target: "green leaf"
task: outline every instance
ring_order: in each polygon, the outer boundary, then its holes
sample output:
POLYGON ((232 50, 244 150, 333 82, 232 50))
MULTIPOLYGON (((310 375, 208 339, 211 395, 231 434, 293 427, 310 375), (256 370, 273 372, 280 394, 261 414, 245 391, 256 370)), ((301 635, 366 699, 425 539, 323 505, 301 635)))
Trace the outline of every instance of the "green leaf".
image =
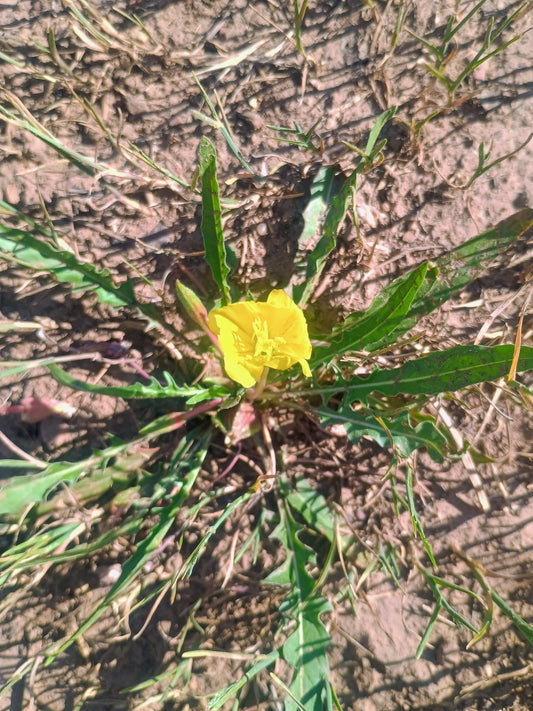
POLYGON ((100 617, 110 605, 124 590, 128 588, 147 562, 158 548, 174 522, 176 516, 189 495, 200 470, 207 451, 209 436, 205 434, 201 435, 198 430, 191 430, 179 445, 181 453, 178 458, 180 471, 177 475, 182 477, 181 485, 173 497, 171 503, 159 511, 159 521, 152 526, 146 538, 139 542, 135 551, 132 555, 122 566, 122 570, 119 578, 93 612, 67 640, 47 650, 46 666, 50 665, 55 658, 69 647, 78 637, 86 632, 100 617))
MULTIPOLYGON (((229 503, 225 507, 220 515, 206 530, 206 532, 192 551, 175 573, 173 577, 176 581, 185 577, 190 577, 199 559, 205 551, 210 540, 217 532, 228 518, 233 515, 236 510, 248 502, 253 495, 254 489, 249 489, 229 503)), ((214 493, 209 496, 207 496, 189 509, 189 514, 192 518, 199 509, 212 499, 216 498, 216 494, 214 493)))
MULTIPOLYGON (((111 446, 94 454, 79 462, 61 462, 53 463, 37 473, 11 477, 3 482, 0 492, 0 518, 9 519, 22 513, 26 507, 44 501, 53 490, 61 483, 71 484, 77 481, 82 475, 88 477, 100 470, 107 471, 110 480, 120 475, 119 469, 122 465, 122 455, 127 454, 130 461, 140 454, 133 449, 137 445, 142 445, 167 432, 174 430, 184 422, 174 413, 161 417, 142 429, 139 437, 135 440, 111 446), (109 462, 117 462, 116 470, 109 462)), ((99 486, 103 483, 95 481, 95 486, 99 486)))
POLYGON ((332 166, 327 166, 320 168, 312 183, 309 201, 303 213, 304 227, 298 239, 300 248, 305 249, 308 243, 320 232, 327 210, 336 191, 335 180, 336 169, 332 166))
POLYGON ((288 489, 284 494, 285 498, 289 505, 301 515, 308 525, 326 538, 332 543, 335 541, 335 524, 334 515, 325 498, 315 489, 310 485, 306 479, 302 478, 294 482, 294 488, 288 489))
MULTIPOLYGON (((287 554, 286 562, 277 570, 267 577, 267 582, 283 585, 290 585, 290 591, 279 609, 288 619, 297 625, 287 638, 282 649, 284 659, 294 672, 289 689, 292 694, 307 711, 324 711, 331 708, 331 695, 329 683, 329 668, 326 651, 331 641, 326 629, 321 620, 323 614, 331 609, 329 602, 317 592, 314 581, 306 567, 314 562, 314 553, 298 539, 300 528, 291 515, 287 501, 280 501, 280 510, 281 522, 272 534, 282 542, 287 554)), ((285 711, 293 711, 299 706, 286 696, 285 703, 285 711)))
POLYGON ((383 145, 376 149, 376 143, 385 125, 393 118, 396 113, 397 109, 396 107, 391 107, 385 111, 378 117, 374 126, 370 132, 364 152, 364 158, 371 163, 379 152, 383 149, 383 145))
POLYGON ((357 443, 364 436, 369 437, 382 447, 392 446, 399 458, 407 458, 414 450, 425 449, 435 462, 442 462, 445 454, 446 439, 431 420, 426 420, 417 424, 412 423, 408 412, 404 412, 393 419, 374 416, 352 409, 349 400, 343 401, 337 411, 325 406, 312 409, 320 418, 322 426, 327 427, 340 424, 345 427, 347 436, 352 442, 357 443))
POLYGON ((330 206, 325 218, 322 237, 307 258, 306 282, 293 288, 293 299, 302 306, 306 305, 315 287, 316 282, 325 266, 328 257, 335 247, 339 230, 344 220, 360 174, 368 170, 372 165, 374 160, 384 146, 383 141, 376 148, 376 142, 385 124, 394 114, 397 109, 393 108, 380 115, 368 138, 366 149, 357 166, 345 180, 340 190, 334 191, 331 195, 330 206))
POLYGON ((26 469, 30 470, 37 469, 41 469, 41 467, 38 463, 34 463, 26 460, 18 460, 2 459, 0 462, 0 469, 6 469, 10 470, 17 469, 26 469))
POLYGON ((407 498, 408 509, 410 513, 414 532, 415 534, 419 534, 432 565, 437 569, 437 564, 435 559, 429 542, 426 537, 419 514, 416 509, 413 487, 413 468, 410 463, 407 463, 406 472, 406 481, 405 483, 407 498))
POLYGON ((438 278, 427 293, 420 292, 413 302, 407 317, 417 317, 409 323, 411 328, 418 318, 433 311, 476 279, 488 274, 491 268, 514 244, 520 236, 533 225, 533 209, 526 208, 503 220, 494 227, 478 235, 435 260, 439 273, 438 278))
MULTIPOLYGON (((283 656, 285 660, 295 671, 289 689, 304 708, 308 711, 324 711, 332 706, 329 691, 329 667, 326 651, 332 641, 320 617, 325 613, 331 611, 332 607, 326 598, 317 594, 309 597, 301 609, 295 610, 297 621, 297 628, 287 639, 283 647, 283 656)), ((285 711, 292 711, 299 707, 287 697, 285 703, 285 711)))
POLYGON ((342 189, 332 195, 330 207, 325 218, 322 236, 307 258, 306 281, 293 288, 293 297, 296 303, 305 306, 315 286, 316 281, 323 269, 329 255, 336 246, 337 234, 345 218, 349 203, 352 197, 352 191, 355 187, 358 176, 357 168, 345 179, 342 189))
MULTIPOLYGON (((279 650, 275 650, 268 655, 262 657, 246 670, 242 677, 227 687, 217 693, 209 702, 208 707, 209 711, 216 711, 222 707, 230 698, 239 692, 241 688, 257 675, 261 671, 271 665, 278 660, 280 654, 279 650)), ((184 656, 188 654, 186 652, 184 656)))
POLYGON ((524 637, 533 648, 533 627, 522 618, 509 606, 507 602, 498 595, 495 590, 491 589, 490 594, 493 601, 497 605, 524 637))
POLYGON ((225 243, 222 226, 218 183, 216 175, 216 150, 210 141, 204 137, 201 141, 199 149, 199 157, 202 193, 202 218, 201 227, 204 244, 206 260, 211 270, 214 280, 220 290, 223 304, 228 304, 230 300, 230 294, 227 279, 229 272, 227 261, 225 243))
POLYGON ((174 398, 187 398, 187 405, 193 405, 213 398, 226 396, 230 393, 224 385, 213 385, 207 388, 200 385, 195 386, 179 385, 168 372, 162 372, 166 384, 161 384, 156 378, 152 377, 149 384, 135 383, 131 385, 119 386, 108 386, 93 384, 79 380, 73 377, 57 365, 51 363, 48 368, 55 380, 62 384, 79 391, 129 399, 174 398))
POLYGON ((314 348, 311 364, 317 365, 350 350, 367 350, 371 352, 395 343, 399 337, 413 328, 421 317, 432 312, 475 280, 489 273, 492 267, 528 228, 533 225, 533 209, 526 208, 503 220, 495 227, 484 232, 440 257, 429 267, 424 263, 393 281, 376 297, 367 310, 350 314, 343 323, 335 327, 332 335, 333 341, 329 346, 314 348), (426 277, 421 281, 422 272, 427 269, 426 277))
MULTIPOLYGON (((385 395, 434 395, 446 392, 453 392, 480 382, 496 380, 508 374, 515 350, 513 345, 503 345, 491 347, 467 345, 436 352, 410 360, 399 368, 388 370, 376 370, 366 378, 354 377, 348 380, 339 380, 334 384, 326 386, 317 386, 310 391, 302 390, 298 391, 298 395, 307 394, 324 395, 346 392, 346 402, 365 401, 371 392, 380 392, 385 395)), ((533 347, 522 346, 516 372, 533 370, 533 347)))
POLYGON ((81 261, 70 251, 59 249, 43 239, 38 239, 28 232, 10 228, 0 224, 0 250, 20 264, 33 270, 49 272, 58 282, 70 284, 74 291, 93 292, 101 302, 109 304, 114 307, 132 307, 139 311, 152 323, 164 323, 156 308, 151 304, 143 304, 136 299, 132 283, 129 279, 116 286, 108 269, 99 270, 91 263, 81 261))
POLYGON ((252 175, 256 175, 255 171, 246 160, 237 145, 225 116, 221 102, 215 90, 215 94, 221 117, 219 117, 216 106, 213 103, 196 75, 193 76, 211 113, 212 119, 197 111, 193 111, 193 115, 221 132, 230 149, 245 169, 252 175))
POLYGON ((432 592, 436 602, 434 609, 425 631, 416 651, 416 659, 420 658, 428 642, 436 622, 442 609, 446 610, 455 624, 459 626, 463 625, 477 636, 480 632, 469 620, 449 603, 440 591, 440 587, 458 591, 476 600, 481 601, 480 596, 472 591, 448 581, 435 575, 426 568, 420 567, 420 568, 432 592))
POLYGON ((334 329, 330 346, 315 348, 311 361, 311 367, 352 350, 375 350, 395 340, 414 299, 424 285, 425 292, 430 288, 437 276, 437 268, 428 269, 429 263, 425 262, 414 270, 398 278, 378 294, 368 309, 350 314, 341 325, 334 329))
POLYGON ((39 473, 13 477, 3 483, 0 492, 0 517, 17 515, 30 505, 44 500, 52 490, 56 488, 60 483, 71 483, 77 480, 82 474, 87 473, 93 468, 124 451, 132 445, 120 445, 107 449, 79 462, 72 463, 68 462, 53 463, 39 473))

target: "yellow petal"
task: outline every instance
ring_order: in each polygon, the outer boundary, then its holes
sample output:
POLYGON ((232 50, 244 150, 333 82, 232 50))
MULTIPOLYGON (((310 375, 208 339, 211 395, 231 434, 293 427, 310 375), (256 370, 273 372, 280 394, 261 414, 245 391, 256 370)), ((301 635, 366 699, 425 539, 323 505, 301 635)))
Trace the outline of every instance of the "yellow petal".
POLYGON ((267 304, 280 308, 286 308, 291 309, 295 308, 299 311, 301 311, 295 303, 282 289, 276 289, 272 290, 267 298, 267 304))
POLYGON ((282 370, 286 370, 296 363, 300 363, 303 372, 308 378, 311 374, 306 358, 310 357, 312 350, 304 313, 282 290, 273 290, 268 297, 267 302, 240 302, 228 305, 212 311, 209 316, 209 328, 218 336, 219 344, 224 356, 224 364, 228 376, 245 387, 250 387, 256 383, 266 367, 282 370))
POLYGON ((303 373, 306 377, 311 377, 311 371, 309 365, 306 360, 301 359, 303 360, 298 361, 302 369, 303 373))
POLYGON ((245 365, 240 362, 236 359, 230 356, 224 357, 224 365, 227 375, 233 380, 237 382, 247 389, 254 386, 261 376, 264 369, 264 366, 257 366, 249 362, 245 365))

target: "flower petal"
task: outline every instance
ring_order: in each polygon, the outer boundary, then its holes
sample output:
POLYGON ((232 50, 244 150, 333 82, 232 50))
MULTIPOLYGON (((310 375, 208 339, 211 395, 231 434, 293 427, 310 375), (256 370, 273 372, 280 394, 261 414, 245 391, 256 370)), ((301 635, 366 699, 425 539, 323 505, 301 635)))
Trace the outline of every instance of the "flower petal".
POLYGON ((217 335, 224 358, 224 364, 228 376, 245 387, 251 387, 257 382, 266 367, 282 370, 286 370, 296 363, 300 363, 303 372, 308 378, 311 374, 307 361, 312 352, 304 312, 281 290, 273 290, 268 297, 267 302, 238 302, 213 310, 209 316, 209 328, 217 335))
POLYGON ((258 366, 251 362, 247 362, 245 365, 237 359, 230 356, 225 356, 224 361, 224 365, 227 375, 233 380, 237 382, 246 388, 252 387, 259 379, 264 369, 264 366, 258 366))

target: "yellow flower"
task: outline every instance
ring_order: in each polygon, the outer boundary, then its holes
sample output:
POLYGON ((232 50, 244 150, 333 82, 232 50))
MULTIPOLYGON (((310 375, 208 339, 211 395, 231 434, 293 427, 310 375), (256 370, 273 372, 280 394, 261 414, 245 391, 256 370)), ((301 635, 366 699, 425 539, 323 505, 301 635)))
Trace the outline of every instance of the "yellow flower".
POLYGON ((300 364, 304 374, 309 378, 311 374, 307 360, 311 355, 312 347, 308 336, 307 325, 303 311, 281 290, 272 290, 266 302, 238 302, 213 310, 209 316, 209 328, 218 336, 220 347, 224 356, 224 366, 229 377, 245 387, 251 387, 258 381, 266 367, 282 370, 286 370, 296 363, 300 364))

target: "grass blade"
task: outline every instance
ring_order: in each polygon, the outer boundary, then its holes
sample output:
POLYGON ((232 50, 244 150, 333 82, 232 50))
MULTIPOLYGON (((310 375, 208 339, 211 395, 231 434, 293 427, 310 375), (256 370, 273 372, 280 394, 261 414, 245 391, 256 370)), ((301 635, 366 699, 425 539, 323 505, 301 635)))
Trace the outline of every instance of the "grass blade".
MULTIPOLYGON (((430 313, 463 289, 474 280, 488 273, 492 264, 508 250, 527 229, 533 226, 533 209, 526 208, 502 220, 494 227, 478 235, 456 248, 438 258, 435 262, 440 275, 428 293, 420 293, 414 300, 407 317, 418 317, 430 313)), ((415 324, 416 318, 411 323, 411 327, 415 324)))
POLYGON ((406 476, 406 480, 405 484, 406 488, 407 500, 409 512, 411 516, 412 524, 415 535, 419 534, 428 556, 433 566, 437 569, 437 564, 430 545, 427 539, 418 513, 416 509, 415 500, 412 483, 413 471, 411 464, 407 462, 406 476))
POLYGON ((215 91, 218 105, 222 118, 219 117, 216 107, 210 99, 196 75, 193 76, 212 115, 211 119, 199 112, 193 111, 193 115, 219 130, 220 130, 230 149, 244 168, 252 175, 256 173, 243 156, 236 143, 231 130, 227 121, 220 101, 215 91))
MULTIPOLYGON (((366 163, 365 168, 367 168, 369 163, 371 165, 376 155, 376 147, 377 141, 385 125, 393 118, 396 113, 397 109, 395 106, 385 111, 378 117, 374 126, 370 132, 365 149, 363 157, 366 163)), ((382 150, 383 144, 378 148, 378 152, 382 150)))
MULTIPOLYGON (((261 671, 274 663, 279 658, 280 654, 279 650, 275 650, 266 656, 262 657, 250 667, 246 671, 241 678, 229 686, 217 693, 210 701, 208 707, 209 711, 217 711, 230 699, 239 692, 241 688, 257 675, 261 671)), ((187 652, 184 656, 187 657, 187 652)))
POLYGON ((346 215, 348 208, 358 177, 357 167, 345 180, 343 186, 339 191, 332 194, 330 207, 326 215, 322 236, 307 258, 306 279, 304 283, 293 288, 293 299, 303 307, 307 304, 317 281, 326 263, 328 256, 336 246, 337 234, 346 215))
POLYGON ((307 303, 315 287, 317 280, 320 276, 329 255, 336 246, 338 232, 345 218, 350 202, 353 198, 359 176, 371 168, 375 159, 385 145, 385 140, 376 146, 377 139, 384 126, 396 112, 396 108, 392 108, 380 115, 370 133, 365 150, 357 166, 345 180, 343 185, 338 191, 334 191, 331 196, 330 206, 325 218, 323 233, 319 241, 307 258, 306 282, 293 288, 293 299, 304 308, 307 303))
POLYGON ((138 545, 132 556, 123 564, 121 573, 119 578, 93 612, 67 640, 47 650, 46 666, 50 665, 55 658, 67 649, 78 637, 86 632, 99 618, 119 595, 130 586, 152 555, 158 548, 172 525, 178 512, 188 497, 207 453, 208 439, 205 434, 201 435, 197 429, 189 432, 179 445, 181 453, 178 459, 179 463, 177 475, 182 474, 181 486, 168 505, 159 511, 159 521, 153 526, 148 534, 138 545))

